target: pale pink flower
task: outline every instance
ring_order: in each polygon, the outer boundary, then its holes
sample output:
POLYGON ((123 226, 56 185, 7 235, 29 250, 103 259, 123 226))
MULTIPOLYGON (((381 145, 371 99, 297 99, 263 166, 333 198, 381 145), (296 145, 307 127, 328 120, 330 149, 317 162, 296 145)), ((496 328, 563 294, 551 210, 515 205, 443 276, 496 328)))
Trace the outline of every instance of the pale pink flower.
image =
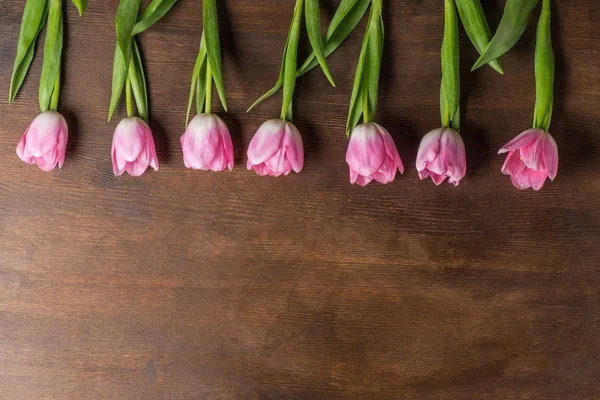
POLYGON ((126 172, 132 176, 141 176, 150 165, 156 171, 159 167, 152 132, 146 123, 138 117, 127 117, 120 122, 116 128, 114 133, 112 145, 112 160, 114 175, 119 176, 126 172))
POLYGON ((302 170, 304 161, 304 152, 302 138, 298 130, 292 123, 279 119, 273 119, 264 123, 258 130, 251 141, 248 150, 247 170, 253 170, 261 176, 273 176, 288 175, 293 169, 297 174, 302 170))
POLYGON ((540 129, 531 129, 522 133, 516 137, 499 150, 499 154, 508 153, 501 170, 505 175, 509 175, 513 184, 516 188, 524 190, 530 188, 536 191, 542 188, 547 178, 554 180, 557 174, 559 158, 557 145, 553 137, 548 133, 540 129))
POLYGON ((180 141, 183 153, 185 167, 190 168, 204 170, 223 171, 227 168, 231 171, 234 165, 234 155, 231 137, 228 129, 224 122, 216 115, 207 113, 195 116, 189 124, 184 134, 181 136, 180 141))
POLYGON ((353 131, 351 135, 346 155, 346 161, 349 166, 351 183, 365 186, 374 180, 380 183, 385 184, 392 182, 395 178, 397 171, 404 172, 404 168, 396 147, 392 138, 388 131, 381 126, 375 123, 365 123, 357 126, 353 131))
POLYGON ((439 128, 430 132, 424 136, 420 144, 417 156, 416 165, 420 179, 425 179, 429 176, 436 185, 440 185, 447 177, 451 184, 457 186, 464 177, 466 173, 466 155, 464 143, 459 133, 450 128, 439 128))
POLYGON ((54 169, 57 164, 61 169, 65 159, 68 136, 68 126, 63 116, 59 113, 55 111, 47 111, 40 114, 33 120, 20 140, 17 146, 16 152, 20 159, 29 164, 36 164, 42 171, 50 171, 54 169))

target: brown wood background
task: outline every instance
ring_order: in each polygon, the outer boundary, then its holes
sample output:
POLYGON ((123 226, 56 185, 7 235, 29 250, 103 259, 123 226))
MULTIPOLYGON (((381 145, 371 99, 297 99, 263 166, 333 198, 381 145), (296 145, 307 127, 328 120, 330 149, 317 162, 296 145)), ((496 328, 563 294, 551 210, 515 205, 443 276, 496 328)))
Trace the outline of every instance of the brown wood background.
MULTIPOLYGON (((503 158, 495 153, 505 142, 531 125, 534 101, 533 55, 537 10, 522 40, 504 60, 506 75, 501 77, 488 68, 469 74, 476 53, 462 34, 464 135, 468 156, 468 175, 458 188, 418 181, 414 163, 420 136, 439 125, 439 54, 443 25, 443 2, 436 0, 389 0, 385 5, 387 35, 378 121, 392 132, 408 171, 391 185, 350 186, 345 161, 345 120, 364 23, 330 61, 339 88, 331 88, 318 70, 299 80, 294 119, 303 135, 306 149, 305 169, 301 174, 277 179, 259 177, 245 169, 245 148, 262 121, 279 115, 280 96, 247 115, 245 109, 275 82, 293 4, 292 0, 235 0, 219 2, 224 64, 231 113, 221 114, 233 133, 237 160, 234 172, 217 174, 185 170, 178 141, 184 127, 189 82, 201 31, 200 2, 181 0, 167 17, 140 37, 150 85, 152 123, 161 164, 159 172, 150 172, 139 179, 113 177, 110 158, 111 136, 125 106, 118 108, 116 121, 106 123, 114 42, 114 15, 118 1, 92 1, 83 19, 68 2, 61 110, 70 124, 68 154, 64 169, 45 174, 21 162, 15 154, 16 143, 36 113, 41 51, 14 106, 6 102, 24 0, 0 0, 0 386, 0 399, 336 399, 340 398, 474 399, 591 399, 600 397, 600 180, 600 80, 600 11, 596 0, 554 1, 554 36, 558 65, 553 131, 561 156, 558 178, 538 193, 517 191, 500 171, 503 158)), ((493 26, 498 24, 504 1, 483 1, 493 26)), ((339 1, 322 0, 325 26, 339 1)))

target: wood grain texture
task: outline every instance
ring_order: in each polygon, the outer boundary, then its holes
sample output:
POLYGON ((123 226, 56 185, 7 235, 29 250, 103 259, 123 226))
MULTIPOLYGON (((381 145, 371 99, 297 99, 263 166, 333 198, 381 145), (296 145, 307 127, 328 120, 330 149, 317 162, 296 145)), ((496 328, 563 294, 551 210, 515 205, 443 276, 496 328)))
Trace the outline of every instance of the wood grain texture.
MULTIPOLYGON (((266 102, 248 115, 244 110, 275 82, 293 4, 291 0, 236 0, 219 2, 225 76, 231 113, 221 114, 234 135, 236 166, 232 173, 212 174, 185 170, 178 141, 184 126, 189 83, 202 28, 200 2, 184 0, 140 38, 150 86, 151 118, 161 164, 159 172, 150 172, 138 179, 113 177, 110 159, 112 133, 125 108, 121 104, 112 123, 106 122, 110 93, 116 1, 92 1, 83 19, 68 2, 61 109, 71 128, 65 168, 48 174, 22 163, 15 154, 16 141, 37 113, 37 91, 42 53, 37 54, 30 74, 14 106, 6 102, 24 0, 0 0, 0 399, 592 399, 600 394, 600 180, 600 84, 598 80, 600 52, 600 12, 596 0, 556 1, 553 19, 557 67, 556 100, 552 130, 560 150, 561 162, 557 180, 538 193, 517 191, 499 170, 503 159, 495 153, 505 142, 531 125, 534 103, 533 53, 536 17, 515 49, 504 59, 505 77, 487 68, 468 73, 477 55, 461 30, 464 108, 463 133, 468 155, 468 175, 458 188, 418 181, 414 163, 420 137, 439 125, 440 48, 443 29, 443 2, 436 0, 385 1, 384 10, 387 33, 378 121, 392 132, 408 171, 391 185, 350 186, 345 161, 345 119, 365 22, 329 61, 338 87, 334 90, 317 70, 298 81, 294 119, 305 140, 305 171, 279 180, 259 177, 245 169, 245 149, 259 124, 279 114, 280 96, 266 102)), ((493 26, 497 26, 504 1, 483 1, 493 26)), ((323 0, 323 24, 329 22, 338 0, 323 0)))

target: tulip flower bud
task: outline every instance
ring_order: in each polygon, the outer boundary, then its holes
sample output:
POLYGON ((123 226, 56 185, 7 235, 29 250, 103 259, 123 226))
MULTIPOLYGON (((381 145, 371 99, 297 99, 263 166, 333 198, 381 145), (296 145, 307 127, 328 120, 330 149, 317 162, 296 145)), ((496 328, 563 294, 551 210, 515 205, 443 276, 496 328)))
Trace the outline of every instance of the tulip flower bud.
POLYGON ((126 172, 132 176, 141 176, 150 165, 154 170, 158 170, 158 163, 153 136, 151 130, 144 121, 137 117, 127 117, 118 124, 114 133, 112 145, 112 158, 114 175, 119 176, 126 172))
POLYGON ((293 169, 297 174, 302 170, 304 161, 304 150, 301 135, 295 126, 290 122, 279 119, 273 119, 266 122, 260 127, 251 141, 248 150, 248 155, 247 170, 253 170, 261 176, 272 176, 289 175, 293 169))
POLYGON ((193 118, 185 132, 180 139, 182 149, 184 157, 184 162, 186 167, 196 169, 217 171, 222 171, 226 169, 232 170, 234 163, 234 156, 233 147, 229 131, 224 122, 217 116, 213 114, 200 114, 193 118))
POLYGON ((430 177, 436 185, 440 185, 446 178, 449 178, 449 182, 457 186, 464 177, 466 173, 466 155, 464 143, 459 133, 450 128, 439 128, 430 132, 423 137, 418 151, 416 165, 421 180, 430 177))
POLYGON ((554 180, 557 174, 559 157, 557 145, 553 137, 548 133, 540 129, 530 129, 516 137, 499 150, 499 154, 508 153, 502 169, 503 174, 510 176, 513 184, 516 188, 524 190, 530 188, 536 191, 542 188, 547 178, 554 180))
POLYGON ((55 111, 47 111, 38 115, 29 126, 19 142, 16 151, 20 159, 29 164, 36 164, 43 171, 50 171, 54 169, 57 164, 61 169, 64 162, 68 136, 68 126, 63 116, 59 113, 55 111))
POLYGON ((367 123, 359 125, 353 130, 346 155, 346 160, 350 169, 350 180, 352 184, 356 183, 364 187, 373 180, 385 184, 392 182, 395 178, 397 170, 403 173, 404 168, 396 147, 390 134, 386 129, 375 123, 367 123))

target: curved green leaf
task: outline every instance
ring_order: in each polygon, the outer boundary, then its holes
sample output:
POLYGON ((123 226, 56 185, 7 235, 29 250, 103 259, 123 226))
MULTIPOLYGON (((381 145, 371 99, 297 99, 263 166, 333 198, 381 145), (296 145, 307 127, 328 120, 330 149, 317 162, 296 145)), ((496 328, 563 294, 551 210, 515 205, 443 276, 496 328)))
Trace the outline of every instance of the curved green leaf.
POLYGON ((142 61, 137 44, 134 38, 131 39, 133 44, 132 49, 132 61, 129 67, 129 77, 139 117, 147 122, 149 119, 149 112, 148 103, 147 86, 142 61))
POLYGON ((138 20, 133 29, 132 34, 136 35, 144 31, 153 25, 161 19, 173 6, 178 0, 153 0, 150 5, 146 8, 138 20))
POLYGON ((320 8, 318 0, 305 0, 306 4, 305 12, 306 26, 309 39, 314 53, 324 73, 334 88, 335 84, 326 60, 326 57, 324 53, 323 44, 321 35, 320 18, 320 8))
POLYGON ((535 7, 539 0, 507 0, 502 18, 498 28, 495 34, 484 52, 472 68, 474 70, 494 60, 499 58, 511 49, 518 41, 522 35, 527 25, 529 15, 535 7))
POLYGON ((9 92, 9 103, 12 103, 21 86, 26 76, 34 55, 35 49, 35 44, 38 36, 45 23, 48 10, 47 4, 47 0, 27 0, 25 5, 21 24, 19 37, 9 92))
POLYGON ((129 65, 132 41, 131 39, 133 30, 141 4, 141 0, 121 0, 117 12, 115 20, 117 45, 122 54, 122 57, 125 62, 126 70, 128 69, 129 65))
POLYGON ((115 48, 114 60, 113 63, 112 86, 111 97, 110 101, 108 121, 110 121, 120 99, 126 80, 128 68, 127 69, 125 58, 124 60, 122 54, 117 44, 115 48))
MULTIPOLYGON (((474 46, 480 54, 483 54, 492 37, 491 31, 480 1, 481 0, 456 0, 456 5, 464 28, 474 46)), ((491 67, 501 74, 504 73, 499 60, 493 60, 488 63, 491 67)))
POLYGON ((222 71, 220 45, 216 4, 215 0, 204 0, 203 5, 203 14, 204 32, 206 44, 207 57, 213 77, 223 108, 227 111, 227 103, 225 93, 224 83, 222 71))
POLYGON ((83 15, 87 8, 88 4, 88 0, 72 0, 73 3, 77 8, 79 12, 80 16, 84 16, 83 15))
POLYGON ((294 11, 293 19, 291 24, 290 33, 286 47, 283 72, 283 100, 282 105, 281 118, 285 119, 292 102, 296 82, 297 60, 297 53, 300 34, 302 13, 304 0, 297 0, 294 11))
MULTIPOLYGON (((366 12, 372 0, 343 0, 337 10, 327 30, 323 43, 325 56, 329 57, 347 38, 356 27, 366 12)), ((314 51, 305 61, 298 71, 298 77, 303 75, 318 65, 318 61, 315 57, 314 51)))
MULTIPOLYGON (((206 64, 207 66, 206 58, 206 47, 203 33, 201 40, 200 48, 198 53, 193 72, 188 104, 186 118, 186 128, 189 122, 189 118, 194 97, 194 95, 197 91, 197 83, 200 76, 206 76, 206 64)), ((197 112, 202 109, 203 104, 204 100, 204 96, 200 96, 198 93, 197 101, 203 102, 199 106, 197 103, 197 112)), ((203 84, 202 87, 206 87, 203 84)))

